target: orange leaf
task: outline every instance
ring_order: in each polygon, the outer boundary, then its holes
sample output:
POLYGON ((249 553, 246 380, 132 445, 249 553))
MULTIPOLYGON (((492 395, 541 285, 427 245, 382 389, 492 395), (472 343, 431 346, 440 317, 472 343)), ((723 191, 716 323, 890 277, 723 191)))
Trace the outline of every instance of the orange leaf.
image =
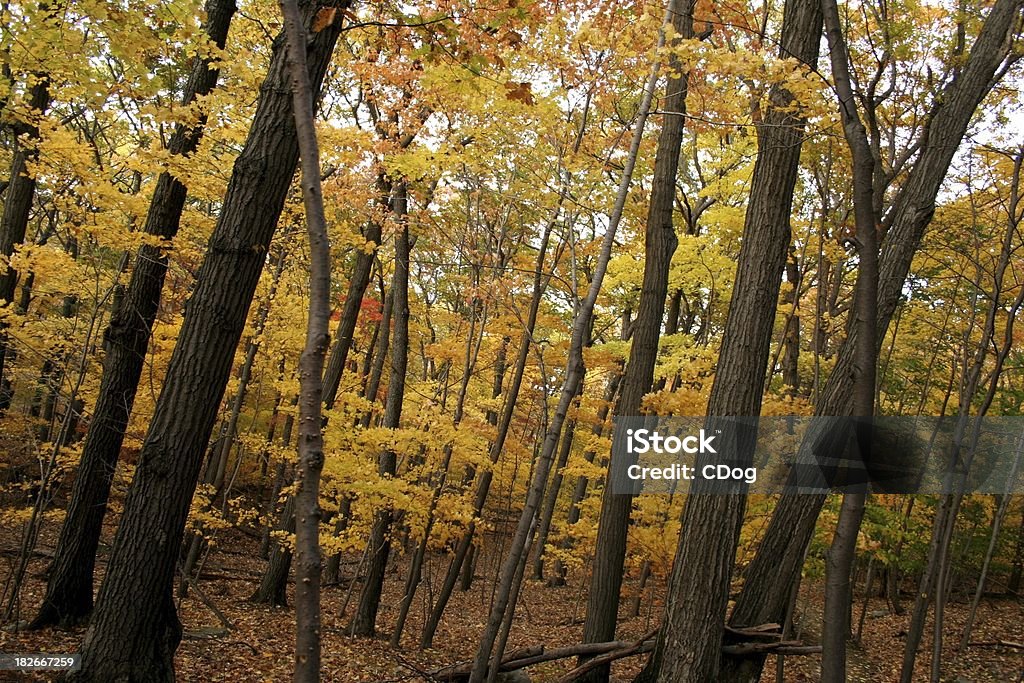
POLYGON ((327 8, 323 8, 318 11, 312 26, 312 32, 316 33, 331 25, 335 19, 337 11, 337 7, 331 7, 327 8))

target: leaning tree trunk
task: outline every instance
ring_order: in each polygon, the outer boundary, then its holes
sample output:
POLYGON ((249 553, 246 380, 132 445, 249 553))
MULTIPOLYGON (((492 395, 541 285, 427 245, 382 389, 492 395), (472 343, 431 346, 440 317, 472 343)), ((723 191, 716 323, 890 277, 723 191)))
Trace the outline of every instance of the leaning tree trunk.
MULTIPOLYGON (((883 222, 888 228, 880 253, 877 328, 879 336, 884 335, 898 305, 911 261, 934 212, 936 197, 947 170, 978 104, 995 83, 994 78, 1009 50, 1022 0, 996 0, 960 73, 945 89, 939 99, 918 159, 900 193, 900 200, 883 222)), ((781 497, 757 552, 746 572, 744 584, 731 613, 730 624, 751 625, 781 621, 784 617, 791 587, 799 576, 805 549, 810 541, 825 495, 785 495, 781 497)), ((823 388, 815 411, 817 415, 848 416, 852 397, 856 330, 852 330, 837 355, 836 365, 823 388)), ((747 658, 742 671, 732 671, 722 681, 759 681, 764 656, 747 658)), ((801 452, 811 446, 805 440, 801 452)))
MULTIPOLYGON (((410 253, 410 244, 407 214, 407 189, 403 180, 397 187, 394 202, 394 214, 400 225, 395 240, 396 253, 392 289, 394 327, 388 388, 383 423, 384 428, 394 430, 400 426, 408 361, 409 331, 409 302, 408 297, 410 253)), ((377 612, 379 608, 386 568, 390 553, 390 534, 394 513, 386 508, 376 513, 368 544, 369 566, 356 611, 349 630, 354 636, 371 636, 375 634, 377 612)), ((397 453, 389 448, 379 454, 378 471, 382 477, 396 475, 397 453)))
MULTIPOLYGON (((249 308, 297 163, 298 151, 285 56, 285 38, 279 35, 275 40, 269 73, 262 86, 252 127, 242 152, 236 161, 220 215, 198 277, 140 456, 92 621, 82 646, 82 668, 72 676, 75 681, 173 681, 173 655, 182 633, 171 595, 177 555, 206 444, 209 439, 249 308)), ((340 11, 337 17, 313 36, 307 48, 312 89, 319 90, 340 30, 340 11)), ((312 0, 300 4, 306 25, 311 23, 323 5, 312 0)))
MULTIPOLYGON (((128 287, 104 334, 105 355, 100 389, 50 571, 45 599, 32 627, 58 623, 71 624, 84 620, 92 610, 95 557, 114 473, 145 360, 151 328, 156 315, 167 266, 167 259, 161 248, 145 244, 139 250, 128 287)), ((145 234, 169 240, 177 234, 187 189, 171 172, 165 171, 158 178, 144 228, 145 234)), ((212 43, 223 49, 235 7, 234 0, 207 0, 206 33, 212 43)), ((196 56, 182 102, 187 105, 214 89, 219 73, 207 59, 196 56)), ((184 155, 195 151, 202 135, 206 117, 204 113, 196 126, 178 125, 167 148, 172 155, 184 155)))
MULTIPOLYGON (((668 75, 661 107, 674 115, 664 116, 659 134, 649 206, 645 229, 645 257, 640 299, 632 329, 632 342, 619 397, 613 415, 617 417, 638 415, 643 397, 652 387, 668 284, 668 274, 678 242, 673 223, 673 212, 688 85, 688 74, 682 72, 679 56, 673 53, 668 60, 668 75)), ((612 468, 610 464, 602 500, 592 578, 589 591, 583 638, 584 643, 606 642, 614 639, 624 567, 627 534, 633 499, 633 495, 615 493, 611 484, 612 468)), ((668 8, 668 16, 676 41, 693 38, 693 16, 694 0, 673 0, 668 8)), ((583 681, 603 681, 608 679, 609 663, 590 670, 583 681)), ((613 435, 614 444, 621 448, 625 435, 624 430, 614 430, 613 435)), ((653 93, 653 81, 648 89, 648 97, 653 93)), ((580 657, 580 665, 588 658, 580 657)))
MULTIPOLYGON (((758 147, 735 282, 707 412, 710 419, 719 416, 759 416, 778 299, 790 241, 790 216, 799 163, 804 121, 793 94, 779 84, 771 89, 769 108, 757 129, 758 147)), ((664 620, 650 668, 660 682, 716 680, 718 674, 731 575, 746 504, 745 492, 726 495, 700 491, 699 480, 691 491, 684 510, 664 620), (714 540, 707 539, 708 530, 714 530, 714 540)), ((789 0, 785 3, 780 55, 793 56, 813 70, 817 62, 821 17, 818 0, 789 0)), ((753 439, 737 438, 734 467, 753 458, 753 439)), ((698 456, 699 467, 704 456, 698 456)))

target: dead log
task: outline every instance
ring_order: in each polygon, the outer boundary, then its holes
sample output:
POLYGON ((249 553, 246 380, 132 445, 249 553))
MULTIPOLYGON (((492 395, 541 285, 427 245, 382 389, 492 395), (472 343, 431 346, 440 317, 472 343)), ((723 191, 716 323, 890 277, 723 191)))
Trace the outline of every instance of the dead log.
POLYGON ((612 651, 589 660, 571 670, 556 680, 556 683, 571 683, 579 678, 583 674, 593 669, 615 660, 652 651, 656 645, 657 628, 627 647, 612 651))
POLYGON ((1017 649, 1024 649, 1024 644, 1000 639, 1001 640, 969 642, 969 646, 974 647, 1007 647, 1017 649))

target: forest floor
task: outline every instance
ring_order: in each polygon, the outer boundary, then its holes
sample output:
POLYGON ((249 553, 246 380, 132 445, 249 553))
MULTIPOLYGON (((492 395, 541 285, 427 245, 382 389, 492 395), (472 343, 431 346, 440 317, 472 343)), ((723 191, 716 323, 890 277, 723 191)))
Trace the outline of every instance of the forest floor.
MULTIPOLYGON (((206 602, 193 591, 179 605, 185 632, 175 663, 179 681, 203 683, 221 681, 236 683, 290 681, 295 613, 289 608, 272 609, 245 601, 257 584, 264 562, 258 555, 254 538, 238 533, 220 544, 206 564, 199 585, 206 602), (231 624, 229 629, 213 607, 231 624)), ((346 620, 338 616, 349 591, 346 585, 325 587, 323 599, 323 680, 344 682, 371 681, 382 682, 427 681, 429 671, 471 658, 484 623, 499 558, 491 551, 477 570, 472 590, 454 594, 431 650, 423 652, 416 647, 425 610, 428 585, 439 586, 448 558, 438 555, 427 565, 428 579, 418 592, 417 607, 411 612, 401 648, 392 650, 385 640, 397 614, 408 556, 400 556, 389 573, 378 621, 382 640, 354 639, 345 636, 346 620)), ((570 585, 553 589, 536 580, 525 585, 507 650, 538 644, 555 647, 580 643, 586 599, 578 576, 570 576, 570 585)), ((889 614, 884 600, 870 600, 861 644, 850 647, 849 681, 892 681, 897 679, 909 617, 889 614)), ((1013 683, 1024 677, 1024 651, 1004 646, 971 647, 957 658, 954 649, 969 606, 954 601, 947 610, 943 679, 960 683, 990 681, 1013 683)), ((1022 641, 1024 605, 1020 600, 983 599, 972 642, 1022 641)), ((83 630, 27 632, 0 631, 0 652, 67 654, 78 649, 83 630)), ((52 551, 55 529, 46 529, 31 563, 22 596, 22 619, 28 619, 41 600, 45 585, 41 576, 52 551)), ((811 582, 803 588, 798 605, 802 638, 807 645, 817 643, 822 607, 822 586, 811 582)), ((647 593, 638 617, 620 620, 619 637, 624 640, 636 639, 653 628, 663 607, 663 593, 647 593)), ((785 681, 817 681, 818 655, 786 658, 785 681)), ((14 563, 19 529, 0 527, 0 587, 14 563)), ((551 681, 572 667, 572 659, 530 667, 532 681, 551 681)), ((616 662, 612 675, 621 680, 630 680, 642 663, 642 656, 616 662)), ((916 680, 926 680, 931 649, 930 623, 918 662, 916 680)), ((0 673, 0 681, 52 680, 56 677, 0 673)), ((775 681, 775 657, 769 657, 762 681, 775 681)), ((358 586, 347 599, 350 614, 358 598, 358 586)), ((348 558, 344 569, 353 574, 359 558, 348 558)), ((636 587, 629 584, 624 602, 624 612, 636 587)), ((854 609, 854 620, 860 616, 860 599, 854 609)))

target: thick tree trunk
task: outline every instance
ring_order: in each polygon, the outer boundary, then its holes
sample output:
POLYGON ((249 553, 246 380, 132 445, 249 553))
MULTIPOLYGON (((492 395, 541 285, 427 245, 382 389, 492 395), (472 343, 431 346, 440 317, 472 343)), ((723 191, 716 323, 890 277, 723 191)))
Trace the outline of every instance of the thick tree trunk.
MULTIPOLYGON (((396 255, 392 289, 394 328, 388 389, 383 422, 383 428, 395 430, 400 426, 408 361, 409 321, 409 281, 410 243, 407 216, 407 190, 403 182, 396 187, 393 212, 400 225, 395 240, 396 255)), ((393 514, 390 509, 377 511, 368 543, 370 562, 358 605, 349 630, 354 636, 374 636, 376 627, 376 621, 391 544, 390 534, 393 514)), ((379 455, 378 472, 383 477, 395 476, 398 455, 388 448, 379 455)))
MULTIPOLYGON (((804 122, 789 91, 777 85, 771 91, 769 108, 757 130, 758 146, 735 283, 707 412, 711 423, 716 416, 759 416, 775 315, 790 238, 790 221, 793 194, 798 170, 804 122)), ((686 502, 670 584, 666 616, 651 663, 659 682, 717 680, 730 580, 746 503, 746 493, 730 495, 702 492, 699 485, 686 502), (715 529, 712 542, 705 534, 715 529)), ((790 0, 785 3, 780 55, 794 57, 812 68, 816 66, 821 22, 820 8, 816 0, 790 0)), ((753 437, 735 439, 737 467, 753 458, 753 437)))
MULTIPOLYGON (((641 294, 635 319, 632 326, 632 343, 619 398, 612 415, 619 417, 639 415, 643 396, 651 390, 667 293, 669 269, 678 241, 673 224, 673 212, 689 75, 681 71, 679 57, 673 54, 668 61, 668 76, 661 108, 675 114, 663 116, 657 147, 649 207, 645 228, 645 257, 641 294)), ((631 495, 614 493, 611 483, 610 465, 602 500, 591 584, 589 589, 583 643, 613 641, 619 606, 628 528, 633 499, 631 495)), ((673 0, 667 11, 676 40, 693 38, 693 0, 673 0)), ((595 668, 586 674, 584 681, 604 681, 608 679, 609 663, 595 668)), ((626 434, 621 430, 614 430, 613 438, 619 447, 626 434)))
MULTIPOLYGON (((1021 7, 1021 0, 997 0, 990 12, 959 76, 947 86, 936 106, 918 159, 891 212, 883 221, 888 228, 880 253, 877 322, 879 335, 884 335, 898 304, 911 261, 934 211, 934 202, 943 179, 978 104, 994 84, 993 78, 1008 52, 1013 29, 1021 7)), ((784 618, 790 588, 799 576, 805 549, 812 536, 817 516, 826 497, 821 495, 784 495, 780 499, 757 553, 746 571, 744 584, 730 617, 731 625, 744 625, 777 622, 784 618)), ((820 394, 815 414, 838 416, 850 414, 853 386, 855 336, 854 329, 840 348, 834 368, 820 394)), ((726 680, 758 680, 764 658, 755 657, 746 659, 742 672, 732 672, 726 680)), ((810 446, 806 439, 802 451, 810 446)))
MULTIPOLYGON (((146 356, 150 332, 157 310, 167 265, 166 257, 158 247, 147 245, 140 248, 128 287, 104 334, 105 355, 100 391, 93 413, 49 575, 46 597, 32 626, 39 627, 56 623, 68 625, 79 622, 88 616, 93 606, 93 581, 95 557, 114 473, 146 356)), ((143 232, 169 240, 176 235, 187 192, 185 186, 166 170, 159 175, 143 232)), ((211 42, 223 49, 235 6, 234 0, 208 0, 206 31, 211 42)), ((182 102, 188 104, 215 88, 219 72, 210 68, 210 60, 196 57, 182 102)), ((167 149, 171 154, 186 155, 197 148, 205 123, 205 115, 195 127, 178 125, 167 149)))
MULTIPOLYGON (((239 373, 238 388, 231 402, 230 414, 223 428, 221 437, 209 458, 203 481, 213 489, 207 510, 214 509, 216 500, 223 492, 230 452, 237 436, 238 424, 248 391, 248 387, 252 377, 252 371, 259 348, 258 340, 263 332, 284 266, 285 255, 283 250, 278 256, 267 299, 260 306, 252 338, 247 342, 245 355, 239 373)), ((204 536, 200 529, 186 535, 185 545, 188 549, 182 566, 178 592, 179 597, 183 598, 187 595, 193 571, 204 546, 204 536)), ((224 494, 225 502, 228 494, 224 494)))
MULTIPOLYGON (((270 70, 261 89, 252 128, 242 152, 236 161, 220 215, 194 289, 131 486, 92 622, 82 645, 82 669, 74 674, 73 681, 144 681, 156 683, 173 679, 173 654, 181 634, 171 598, 175 562, 203 455, 230 372, 232 360, 296 165, 298 150, 284 50, 285 37, 275 38, 270 70)), ((339 34, 341 11, 336 20, 313 35, 308 47, 311 87, 318 92, 339 34)), ((310 1, 301 3, 305 23, 310 23, 323 5, 310 1)))

